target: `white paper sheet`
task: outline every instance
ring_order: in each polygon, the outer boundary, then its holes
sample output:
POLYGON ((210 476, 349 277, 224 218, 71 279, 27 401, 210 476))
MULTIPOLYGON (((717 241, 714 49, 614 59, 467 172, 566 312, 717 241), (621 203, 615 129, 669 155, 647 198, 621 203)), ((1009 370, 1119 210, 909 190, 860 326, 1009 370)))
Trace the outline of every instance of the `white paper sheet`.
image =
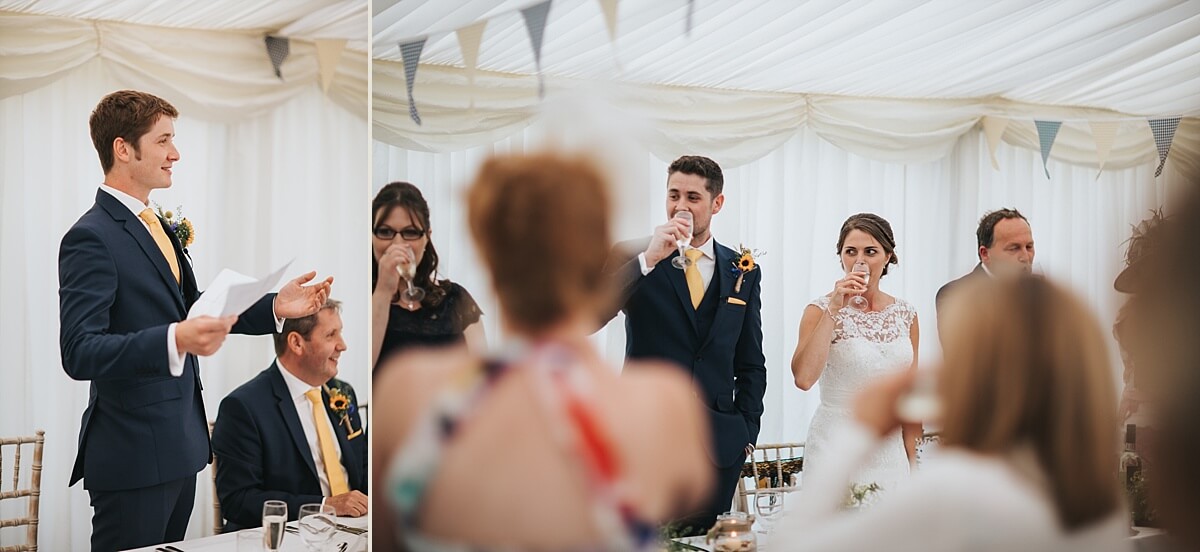
POLYGON ((284 273, 292 263, 294 258, 262 279, 258 280, 226 268, 221 271, 189 310, 187 318, 192 319, 202 316, 223 317, 242 313, 269 292, 277 287, 284 273))

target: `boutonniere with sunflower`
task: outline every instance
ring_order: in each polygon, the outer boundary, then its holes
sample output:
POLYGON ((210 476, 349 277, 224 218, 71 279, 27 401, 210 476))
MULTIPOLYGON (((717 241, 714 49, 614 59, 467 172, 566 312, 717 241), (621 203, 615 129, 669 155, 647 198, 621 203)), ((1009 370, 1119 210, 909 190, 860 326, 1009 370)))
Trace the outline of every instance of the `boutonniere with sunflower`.
POLYGON ((356 430, 353 428, 350 416, 357 412, 357 405, 352 402, 349 397, 349 393, 344 382, 334 382, 332 385, 327 383, 323 387, 329 398, 328 407, 338 419, 338 423, 346 428, 348 440, 358 437, 362 432, 361 427, 356 430))
POLYGON ((169 210, 165 210, 159 205, 155 204, 156 211, 159 217, 163 219, 172 233, 176 236, 181 245, 185 250, 193 243, 195 231, 193 226, 190 220, 182 216, 182 207, 178 205, 174 211, 169 210))
POLYGON ((738 275, 734 289, 734 293, 740 293, 740 291, 745 274, 757 269, 757 264, 756 257, 760 257, 765 255, 765 251, 761 251, 749 248, 743 245, 739 244, 739 252, 738 257, 734 259, 733 264, 732 271, 738 275))

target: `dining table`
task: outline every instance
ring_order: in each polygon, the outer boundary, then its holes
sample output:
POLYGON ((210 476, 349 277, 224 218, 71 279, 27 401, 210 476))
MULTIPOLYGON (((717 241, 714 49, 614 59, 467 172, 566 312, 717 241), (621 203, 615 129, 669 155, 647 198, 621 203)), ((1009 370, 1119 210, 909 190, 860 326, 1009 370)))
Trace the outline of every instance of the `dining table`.
MULTIPOLYGON (((219 551, 238 552, 249 552, 244 550, 239 551, 238 535, 255 531, 261 534, 262 528, 251 528, 239 531, 133 549, 131 552, 215 552, 219 551)), ((369 535, 367 531, 370 515, 359 517, 337 517, 338 529, 331 540, 320 548, 322 552, 363 552, 367 550, 369 535)), ((289 520, 282 544, 277 552, 313 552, 302 540, 296 530, 298 522, 289 520)), ((261 542, 254 552, 265 551, 261 542)))

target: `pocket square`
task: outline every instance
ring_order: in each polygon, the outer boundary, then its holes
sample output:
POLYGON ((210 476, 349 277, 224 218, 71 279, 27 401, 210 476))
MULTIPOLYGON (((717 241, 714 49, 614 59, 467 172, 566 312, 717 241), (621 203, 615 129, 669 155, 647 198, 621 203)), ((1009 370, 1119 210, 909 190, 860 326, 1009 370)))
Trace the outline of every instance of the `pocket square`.
POLYGON ((726 300, 729 304, 742 305, 746 305, 745 301, 735 297, 730 297, 726 300))

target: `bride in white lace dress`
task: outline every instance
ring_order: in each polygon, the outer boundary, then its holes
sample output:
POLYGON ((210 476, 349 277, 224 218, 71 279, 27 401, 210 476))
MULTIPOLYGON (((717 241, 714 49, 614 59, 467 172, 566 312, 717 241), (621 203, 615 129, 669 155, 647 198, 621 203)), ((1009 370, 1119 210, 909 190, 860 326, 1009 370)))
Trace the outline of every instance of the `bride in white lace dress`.
MULTIPOLYGON (((826 452, 830 441, 852 414, 853 401, 864 385, 878 375, 901 369, 915 369, 919 339, 919 327, 915 308, 907 302, 879 290, 879 280, 886 274, 889 265, 898 264, 893 233, 888 221, 872 213, 851 216, 843 225, 837 247, 841 263, 847 275, 836 282, 832 293, 818 298, 806 307, 799 329, 799 339, 791 364, 796 385, 806 391, 820 381, 820 403, 811 422, 805 447, 803 469, 806 478, 817 477, 831 464, 852 460, 827 457, 826 452), (848 305, 852 296, 860 295, 867 300, 867 308, 863 312, 848 305), (851 272, 852 267, 860 260, 868 265, 869 273, 851 272)), ((921 424, 906 424, 900 434, 889 436, 853 480, 857 484, 877 483, 884 492, 907 479, 915 453, 915 442, 921 435, 921 424)))

